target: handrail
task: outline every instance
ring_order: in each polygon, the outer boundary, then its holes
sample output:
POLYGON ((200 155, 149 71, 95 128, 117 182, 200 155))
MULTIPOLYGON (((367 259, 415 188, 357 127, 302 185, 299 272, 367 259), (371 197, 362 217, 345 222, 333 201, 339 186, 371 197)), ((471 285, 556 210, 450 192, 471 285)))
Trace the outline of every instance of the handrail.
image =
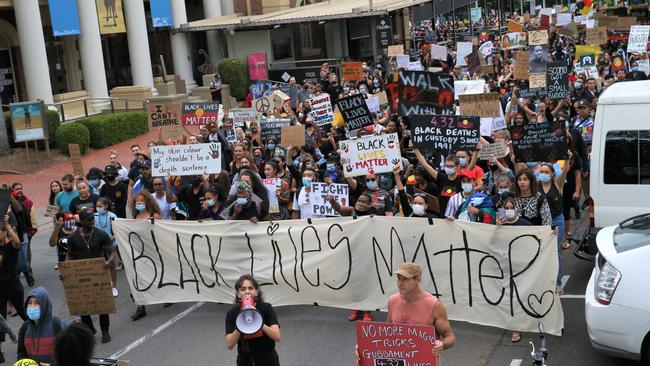
MULTIPOLYGON (((90 97, 88 96, 59 102, 45 105, 46 108, 53 107, 56 109, 60 116, 62 123, 66 122, 65 105, 82 102, 84 111, 83 116, 76 117, 73 119, 84 117, 89 117, 88 101, 94 102, 99 101, 108 101, 111 113, 115 113, 115 102, 124 102, 124 104, 126 111, 135 110, 147 110, 147 106, 150 101, 149 99, 140 100, 114 97, 90 97), (130 107, 128 103, 134 104, 138 107, 130 107)), ((6 107, 10 107, 7 104, 6 107)))

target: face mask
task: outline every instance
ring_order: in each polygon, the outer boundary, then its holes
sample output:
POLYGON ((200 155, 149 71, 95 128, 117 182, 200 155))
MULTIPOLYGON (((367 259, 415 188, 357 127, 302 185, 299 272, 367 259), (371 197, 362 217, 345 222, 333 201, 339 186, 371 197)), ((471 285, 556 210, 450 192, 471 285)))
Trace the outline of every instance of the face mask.
POLYGON ((91 179, 90 181, 89 179, 89 184, 93 186, 97 186, 99 184, 99 180, 97 179, 91 179))
POLYGON ((412 206, 413 214, 419 216, 424 216, 425 212, 425 208, 424 205, 418 204, 413 204, 412 206))
POLYGON ((272 150, 274 149, 276 145, 274 144, 267 144, 267 148, 268 150, 272 150))
POLYGON ((215 200, 213 199, 208 200, 206 201, 208 206, 209 207, 213 207, 215 204, 215 200))
POLYGON ((498 194, 501 195, 503 195, 510 192, 511 191, 507 188, 499 188, 498 190, 498 194))
POLYGON ((263 160, 263 157, 261 156, 255 156, 254 159, 256 163, 256 164, 260 164, 263 160))
POLYGON ((305 116, 304 115, 301 111, 298 115, 299 119, 301 119, 305 116))
POLYGON ((446 167, 444 169, 447 176, 451 176, 455 174, 456 172, 456 168, 452 168, 446 167))
POLYGON ((336 171, 336 164, 334 163, 327 163, 327 171, 331 171, 330 172, 336 171))
POLYGON ((378 85, 379 84, 379 80, 375 79, 373 81, 374 84, 378 85))
POLYGON ((312 182, 312 178, 307 177, 303 177, 302 180, 302 182, 303 186, 307 187, 311 187, 312 182))
POLYGON ((474 187, 472 183, 462 183, 461 185, 464 193, 471 193, 474 189, 474 187))
POLYGON ((574 88, 576 89, 580 89, 582 88, 582 84, 581 82, 577 82, 577 80, 574 84, 574 88))
POLYGON ((638 66, 634 66, 633 68, 632 66, 632 71, 638 72, 640 69, 638 66))
POLYGON ((527 162, 527 166, 533 168, 531 167, 535 167, 537 164, 537 162, 527 162))
POLYGON ((512 210, 507 209, 506 208, 505 213, 506 218, 511 219, 515 217, 516 216, 516 212, 513 208, 512 210))
POLYGON ((96 210, 99 215, 102 215, 106 213, 106 209, 102 207, 97 207, 96 210))
POLYGON ((467 166, 467 159, 465 158, 459 158, 460 166, 467 166))
POLYGON ((37 321, 39 320, 41 315, 41 311, 40 306, 35 306, 37 307, 30 307, 26 309, 26 313, 29 319, 33 321, 37 321))
POLYGON ((551 176, 549 175, 544 174, 543 176, 541 173, 538 177, 539 181, 543 183, 547 183, 551 181, 551 176))
POLYGON ((236 201, 236 204, 242 206, 246 205, 248 202, 248 198, 240 197, 238 197, 236 201))
POLYGON ((74 230, 76 227, 76 221, 74 220, 66 220, 68 221, 64 221, 64 228, 68 230, 74 230))
POLYGON ((346 92, 346 95, 349 91, 350 90, 349 87, 344 87, 343 90, 345 94, 346 92))
POLYGON ((360 88, 359 91, 361 94, 366 94, 367 90, 364 88, 360 88))
POLYGON ((376 181, 367 181, 366 185, 368 189, 373 191, 378 189, 378 186, 376 181))
POLYGON ((135 204, 135 209, 140 212, 144 211, 145 209, 146 208, 144 204, 137 204, 136 206, 135 204))
POLYGON ((117 177, 114 175, 106 175, 105 178, 107 181, 111 182, 117 177))

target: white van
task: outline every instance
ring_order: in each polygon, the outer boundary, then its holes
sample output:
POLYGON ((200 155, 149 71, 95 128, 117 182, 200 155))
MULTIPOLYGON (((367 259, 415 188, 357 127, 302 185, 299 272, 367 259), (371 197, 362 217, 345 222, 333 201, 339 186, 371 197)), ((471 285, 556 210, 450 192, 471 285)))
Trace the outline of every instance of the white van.
MULTIPOLYGON (((594 124, 591 158, 590 193, 590 223, 592 240, 585 240, 592 243, 591 248, 595 248, 593 237, 599 228, 615 225, 630 217, 650 212, 650 81, 634 81, 614 83, 599 98, 594 124)), ((582 249, 586 252, 586 244, 583 239, 582 249)), ((576 256, 581 249, 579 245, 576 249, 576 256)))

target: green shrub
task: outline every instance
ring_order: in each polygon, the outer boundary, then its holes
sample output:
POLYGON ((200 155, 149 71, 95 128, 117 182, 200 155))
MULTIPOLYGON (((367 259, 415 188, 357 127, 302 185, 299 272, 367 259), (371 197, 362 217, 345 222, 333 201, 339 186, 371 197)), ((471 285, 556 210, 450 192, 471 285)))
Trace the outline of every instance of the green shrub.
POLYGON ((121 112, 117 113, 93 116, 77 121, 86 126, 90 133, 90 147, 96 149, 100 149, 135 137, 143 134, 148 131, 147 112, 121 112))
POLYGON ((57 147, 60 152, 67 155, 69 154, 68 148, 68 144, 79 144, 82 155, 88 150, 90 141, 90 133, 87 127, 83 124, 76 122, 70 122, 60 125, 56 132, 57 147))
POLYGON ((248 70, 248 66, 246 62, 238 58, 223 58, 218 65, 218 70, 224 84, 228 84, 230 87, 231 95, 239 100, 245 100, 247 95, 249 83, 248 70))
MULTIPOLYGON (((46 108, 46 117, 48 132, 49 143, 50 147, 56 147, 56 132, 61 123, 59 114, 55 111, 47 110, 46 108)), ((13 128, 11 122, 11 116, 9 110, 4 113, 5 122, 10 144, 13 148, 21 144, 14 143, 13 128)), ((39 141, 38 145, 40 149, 44 149, 44 141, 39 141)))

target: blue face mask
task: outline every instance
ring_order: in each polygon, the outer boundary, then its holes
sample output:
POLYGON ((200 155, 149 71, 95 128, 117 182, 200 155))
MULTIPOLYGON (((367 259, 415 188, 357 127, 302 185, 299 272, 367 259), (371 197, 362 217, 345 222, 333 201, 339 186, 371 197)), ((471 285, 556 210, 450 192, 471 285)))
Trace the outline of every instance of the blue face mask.
POLYGON ((242 206, 246 205, 248 202, 248 198, 240 197, 238 197, 236 201, 236 204, 242 206))
POLYGON ((364 88, 360 88, 359 91, 361 94, 366 94, 367 90, 364 88))
POLYGON ((638 66, 634 66, 633 68, 632 66, 632 71, 636 71, 636 72, 640 71, 640 68, 638 66))
POLYGON ((452 168, 446 167, 444 169, 447 176, 451 176, 455 174, 456 172, 456 168, 452 168))
POLYGON ((551 176, 549 175, 543 174, 545 175, 539 174, 537 178, 540 182, 545 183, 549 183, 551 180, 551 176))
POLYGON ((376 190, 378 189, 378 185, 376 181, 367 181, 366 184, 367 188, 372 191, 376 190))
POLYGON ((498 189, 498 195, 503 195, 510 192, 511 191, 507 188, 502 188, 498 189))
POLYGON ((467 165, 467 163, 468 163, 466 158, 459 158, 459 160, 460 166, 464 166, 463 167, 467 165))
POLYGON ((267 143, 267 148, 268 150, 272 150, 274 149, 276 145, 274 144, 269 143, 268 145, 267 143))
POLYGON ((97 186, 99 183, 99 179, 91 179, 90 181, 89 179, 89 184, 93 186, 97 186))
POLYGON ((207 201, 208 208, 209 207, 213 207, 215 204, 215 200, 213 199, 211 199, 207 201))
POLYGON ((574 84, 574 88, 577 89, 581 89, 582 87, 582 83, 580 82, 575 82, 574 84))
POLYGON ((332 171, 336 171, 336 164, 334 163, 327 163, 326 168, 327 166, 327 171, 334 172, 332 171))
POLYGON ((527 162, 527 166, 532 168, 533 167, 537 166, 537 162, 527 162))
POLYGON ((135 204, 135 209, 140 212, 145 210, 146 206, 143 204, 137 204, 136 206, 135 204))
POLYGON ((97 207, 96 210, 99 215, 102 215, 106 213, 106 209, 102 207, 97 207))
POLYGON ((307 177, 303 177, 302 180, 302 182, 303 186, 307 187, 311 187, 312 182, 312 178, 307 177))
POLYGON ((41 315, 41 311, 40 306, 36 306, 34 307, 28 307, 26 310, 26 314, 29 319, 33 321, 37 321, 40 319, 41 315))

